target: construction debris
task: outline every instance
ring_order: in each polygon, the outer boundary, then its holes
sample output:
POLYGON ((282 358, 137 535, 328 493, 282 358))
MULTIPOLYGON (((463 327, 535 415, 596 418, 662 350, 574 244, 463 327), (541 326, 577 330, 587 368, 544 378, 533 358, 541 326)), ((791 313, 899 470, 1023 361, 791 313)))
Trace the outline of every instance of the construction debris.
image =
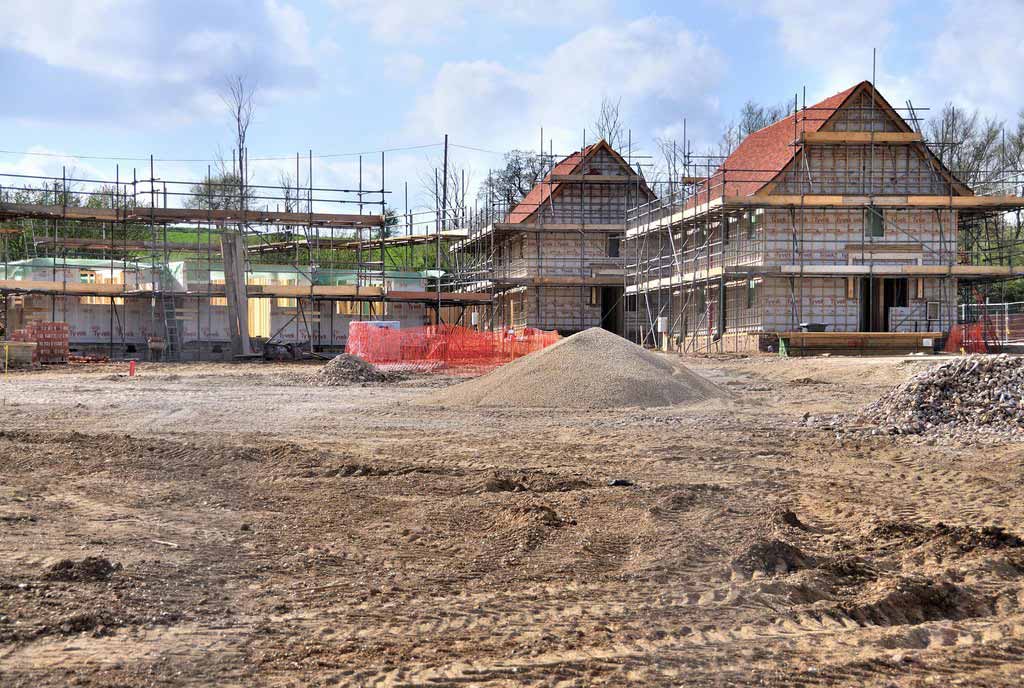
POLYGON ((120 564, 115 564, 104 558, 90 556, 79 560, 63 559, 49 567, 44 576, 48 580, 71 582, 93 581, 106 580, 122 568, 120 564))
POLYGON ((918 434, 934 432, 972 433, 977 432, 1010 436, 1017 435, 1024 429, 1024 358, 1004 356, 973 355, 956 359, 925 370, 871 404, 862 412, 861 419, 892 434, 918 434))
POLYGON ((458 407, 565 408, 599 408, 664 406, 731 397, 730 393, 680 365, 676 360, 648 351, 604 329, 591 328, 497 369, 486 375, 441 391, 421 403, 458 407))
POLYGON ((318 371, 306 377, 305 381, 310 385, 319 387, 342 386, 364 383, 384 382, 393 379, 392 375, 386 374, 371 364, 359 357, 351 354, 340 354, 321 367, 318 371))

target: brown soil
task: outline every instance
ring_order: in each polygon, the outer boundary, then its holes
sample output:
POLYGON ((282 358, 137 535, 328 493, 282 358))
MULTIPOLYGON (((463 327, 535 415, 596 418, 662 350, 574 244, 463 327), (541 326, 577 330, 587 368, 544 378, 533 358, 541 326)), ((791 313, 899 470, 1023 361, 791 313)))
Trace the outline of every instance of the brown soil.
POLYGON ((928 364, 914 359, 690 359, 685 364, 735 397, 709 406, 573 410, 572 414, 525 408, 446 409, 420 403, 452 380, 418 377, 398 384, 320 388, 304 384, 312 365, 256 364, 143 365, 134 379, 119 365, 52 368, 0 378, 0 675, 4 686, 406 685, 885 686, 967 685, 1016 686, 1024 669, 1024 456, 1020 443, 925 442, 920 436, 849 436, 805 421, 803 416, 852 413, 928 364))

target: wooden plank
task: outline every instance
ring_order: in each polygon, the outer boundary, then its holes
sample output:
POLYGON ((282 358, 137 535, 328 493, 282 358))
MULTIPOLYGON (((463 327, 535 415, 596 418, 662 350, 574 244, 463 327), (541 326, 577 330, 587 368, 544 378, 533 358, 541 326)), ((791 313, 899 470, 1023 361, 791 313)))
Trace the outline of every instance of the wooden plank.
POLYGON ((863 248, 865 253, 885 252, 886 253, 919 253, 923 251, 923 245, 920 243, 880 243, 864 242, 863 244, 859 243, 850 243, 845 245, 844 249, 849 252, 852 251, 860 253, 863 248))
POLYGON ((72 282, 28 280, 8 280, 0 280, 0 291, 29 291, 76 295, 115 295, 119 296, 128 292, 122 284, 103 284, 72 282))
MULTIPOLYGON (((155 250, 152 242, 134 240, 124 241, 115 239, 91 238, 58 238, 48 237, 36 239, 34 243, 38 245, 55 245, 82 249, 105 250, 150 251, 155 250)), ((192 243, 168 242, 157 242, 155 248, 162 251, 165 246, 168 250, 177 251, 206 251, 211 248, 213 252, 221 252, 219 239, 209 245, 192 243)))
POLYGON ((891 341, 904 341, 922 338, 934 338, 941 337, 943 333, 939 332, 887 332, 843 331, 821 332, 785 331, 771 332, 771 334, 784 338, 798 337, 810 341, 832 342, 851 339, 883 341, 887 339, 891 341))
POLYGON ((583 182, 609 184, 615 184, 636 183, 636 177, 620 175, 586 174, 554 174, 551 181, 558 182, 583 182))
POLYGON ((919 143, 923 142, 923 135, 916 132, 878 132, 856 131, 817 131, 815 132, 803 132, 799 139, 800 143, 835 144, 866 144, 870 143, 891 144, 900 144, 919 143))
POLYGON ((516 223, 495 223, 492 226, 495 231, 532 232, 547 231, 581 231, 604 232, 625 232, 625 223, 546 223, 538 224, 516 223))
POLYGON ((309 213, 281 212, 249 210, 244 213, 236 210, 214 210, 173 208, 137 209, 128 217, 143 222, 171 223, 184 222, 223 224, 235 224, 243 222, 250 224, 317 225, 377 227, 384 225, 384 218, 380 215, 309 213))
MULTIPOLYGON (((440 292, 441 303, 487 303, 491 301, 490 295, 485 293, 453 292, 440 292)), ((386 296, 387 300, 404 302, 436 302, 438 298, 438 292, 396 291, 389 291, 386 296)))
POLYGON ((492 280, 495 284, 504 285, 531 286, 619 286, 623 284, 623 276, 592 276, 590 277, 535 277, 505 278, 497 277, 492 280))
MULTIPOLYGON (((404 236, 385 237, 384 242, 385 247, 425 244, 429 244, 437 241, 438 235, 434 234, 420 234, 404 236)), ((468 231, 446 231, 440 233, 441 240, 445 242, 468 238, 468 231)), ((356 240, 348 240, 334 244, 334 248, 351 250, 359 247, 360 242, 356 240)), ((380 246, 381 241, 377 239, 367 239, 362 241, 362 248, 371 250, 380 246)), ((305 240, 299 245, 304 246, 305 240)))
MULTIPOLYGON (((136 208, 126 212, 103 208, 65 207, 48 205, 1 203, 0 208, 0 217, 32 217, 46 219, 65 219, 106 222, 126 221, 144 223, 154 222, 160 224, 190 223, 237 224, 243 222, 243 213, 235 210, 214 210, 175 208, 136 208)), ((385 220, 382 215, 280 212, 251 210, 244 213, 244 221, 249 224, 256 224, 373 227, 383 226, 385 220)))
POLYGON ((924 196, 878 195, 871 196, 855 195, 786 195, 726 196, 723 201, 726 206, 747 207, 802 207, 809 208, 832 207, 861 207, 871 205, 893 207, 975 209, 998 208, 1024 208, 1024 197, 1008 195, 998 196, 924 196))
MULTIPOLYGON (((148 290, 123 290, 123 285, 105 285, 81 283, 26 280, 0 280, 0 291, 36 292, 55 295, 144 297, 149 299, 154 292, 148 290)), ((331 285, 315 285, 312 289, 312 296, 317 298, 358 301, 383 299, 387 301, 415 303, 435 303, 438 297, 437 292, 398 290, 388 292, 377 286, 331 285)), ((246 298, 310 298, 311 292, 309 285, 246 285, 246 298)), ((441 292, 441 303, 489 303, 492 299, 488 293, 441 292)), ((226 294, 225 285, 215 285, 215 290, 196 292, 175 292, 179 296, 193 298, 224 298, 226 294)), ((192 312, 185 308, 186 313, 192 312)))

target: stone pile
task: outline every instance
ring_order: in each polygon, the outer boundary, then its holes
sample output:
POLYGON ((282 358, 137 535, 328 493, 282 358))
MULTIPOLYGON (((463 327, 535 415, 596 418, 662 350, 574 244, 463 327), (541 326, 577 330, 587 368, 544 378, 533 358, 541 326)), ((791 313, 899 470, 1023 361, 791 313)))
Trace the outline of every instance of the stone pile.
POLYGON ((341 386, 364 383, 383 382, 388 380, 389 376, 371 364, 359 357, 351 354, 341 354, 331 360, 305 379, 307 384, 320 387, 341 386))
POLYGON ((923 371, 892 390, 865 408, 859 418, 893 434, 953 433, 958 435, 972 432, 1016 436, 1024 430, 1024 358, 1005 355, 971 355, 946 362, 923 371))

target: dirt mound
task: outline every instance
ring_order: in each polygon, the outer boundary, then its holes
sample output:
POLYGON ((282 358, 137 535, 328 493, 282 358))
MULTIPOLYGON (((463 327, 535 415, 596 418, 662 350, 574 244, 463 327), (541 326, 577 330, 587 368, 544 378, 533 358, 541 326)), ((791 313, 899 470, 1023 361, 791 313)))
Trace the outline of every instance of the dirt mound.
POLYGON ((476 484, 476 490, 482 493, 523 492, 545 493, 552 492, 568 492, 592 487, 592 484, 582 479, 533 470, 521 470, 495 469, 488 472, 479 479, 476 484))
POLYGON ((419 403, 458 407, 562 408, 596 408, 664 406, 729 397, 730 393, 664 356, 646 350, 614 334, 598 328, 591 328, 559 341, 551 346, 501 367, 484 376, 446 389, 419 403))
POLYGON ((979 430, 1004 434, 1018 434, 1024 427, 1024 357, 972 355, 931 367, 898 386, 864 409, 860 419, 900 434, 918 434, 936 430, 969 432, 979 430))
POLYGON ((978 617, 991 613, 990 605, 987 601, 976 596, 966 589, 949 581, 901 579, 883 581, 867 595, 868 599, 864 603, 843 605, 839 608, 860 625, 892 626, 948 619, 955 620, 978 617))
POLYGON ((783 574, 807 568, 813 568, 816 564, 814 557, 806 554, 797 547, 780 540, 757 541, 732 561, 733 569, 750 574, 758 572, 768 575, 783 574))
POLYGON ((107 580, 117 571, 121 569, 121 565, 112 563, 107 559, 100 557, 87 557, 80 560, 63 559, 50 567, 44 577, 48 580, 71 582, 81 582, 107 580))
POLYGON ((309 385, 322 387, 341 386, 363 383, 384 382, 392 378, 361 358, 350 354, 340 354, 324 365, 315 373, 308 376, 305 380, 309 385))
POLYGON ((978 550, 993 550, 1024 548, 1024 540, 1000 526, 988 525, 978 529, 967 525, 953 526, 940 522, 933 525, 924 525, 899 521, 882 523, 871 529, 865 537, 866 542, 890 541, 906 548, 914 548, 926 546, 952 553, 964 554, 978 550))

